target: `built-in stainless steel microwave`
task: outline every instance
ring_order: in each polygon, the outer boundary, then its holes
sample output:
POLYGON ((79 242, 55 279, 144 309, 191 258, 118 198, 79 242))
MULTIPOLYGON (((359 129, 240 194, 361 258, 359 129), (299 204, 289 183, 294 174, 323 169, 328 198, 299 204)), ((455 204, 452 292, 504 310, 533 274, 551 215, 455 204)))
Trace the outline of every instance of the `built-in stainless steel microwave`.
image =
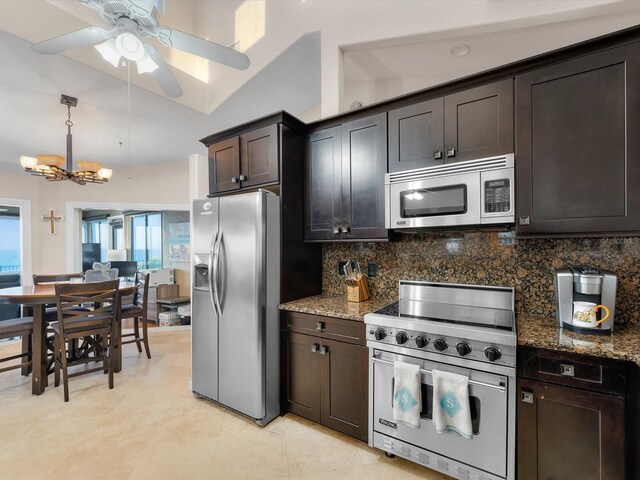
POLYGON ((387 229, 408 229, 455 226, 514 223, 514 154, 505 155, 387 174, 385 178, 385 221, 387 229))

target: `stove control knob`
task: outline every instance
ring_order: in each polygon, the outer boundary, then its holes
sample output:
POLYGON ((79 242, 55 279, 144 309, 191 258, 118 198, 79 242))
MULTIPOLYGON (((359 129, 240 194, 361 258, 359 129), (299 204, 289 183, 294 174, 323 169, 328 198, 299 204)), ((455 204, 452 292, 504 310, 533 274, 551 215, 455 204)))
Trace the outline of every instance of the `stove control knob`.
POLYGON ((379 328, 375 331, 374 335, 376 340, 380 341, 385 339, 387 335, 385 330, 381 328, 379 328))
POLYGON ((408 338, 405 332, 398 332, 396 335, 396 340, 398 344, 403 344, 407 342, 408 340, 408 338))
POLYGON ((439 338, 434 341, 434 347, 437 351, 441 352, 447 349, 448 347, 447 343, 444 339, 440 338, 439 338))
POLYGON ((501 358, 501 354, 500 350, 495 347, 487 347, 484 351, 486 358, 490 361, 494 362, 500 359, 501 358))
POLYGON ((469 344, 465 342, 461 342, 457 343, 456 348, 457 351, 460 356, 465 356, 471 353, 471 348, 469 344))
POLYGON ((419 348, 425 348, 428 344, 428 340, 425 336, 421 335, 420 335, 415 338, 415 340, 416 346, 419 348))

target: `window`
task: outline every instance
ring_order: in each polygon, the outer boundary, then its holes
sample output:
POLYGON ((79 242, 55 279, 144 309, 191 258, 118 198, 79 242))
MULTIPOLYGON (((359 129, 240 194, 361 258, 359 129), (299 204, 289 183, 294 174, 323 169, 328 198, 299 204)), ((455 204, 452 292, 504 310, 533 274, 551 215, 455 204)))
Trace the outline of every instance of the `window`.
POLYGON ((20 251, 21 247, 20 236, 20 219, 17 208, 4 207, 0 210, 7 211, 16 210, 16 214, 10 213, 0 213, 0 272, 20 272, 20 251))
POLYGON ((84 220, 82 230, 82 243, 100 243, 100 249, 101 261, 106 261, 107 257, 108 241, 108 226, 107 219, 99 219, 95 220, 84 220))
POLYGON ((133 216, 131 220, 131 232, 132 260, 137 262, 139 269, 162 268, 162 218, 160 213, 153 213, 141 215, 133 216))

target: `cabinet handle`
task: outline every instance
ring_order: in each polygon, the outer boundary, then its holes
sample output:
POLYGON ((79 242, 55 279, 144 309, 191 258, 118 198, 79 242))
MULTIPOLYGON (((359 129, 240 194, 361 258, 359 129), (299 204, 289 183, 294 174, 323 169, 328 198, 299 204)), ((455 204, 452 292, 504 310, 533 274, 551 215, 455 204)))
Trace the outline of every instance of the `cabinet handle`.
POLYGON ((568 364, 561 364, 561 375, 566 376, 574 377, 575 375, 574 369, 574 365, 568 364))
POLYGON ((447 152, 447 157, 455 157, 456 153, 456 149, 454 148, 448 148, 446 154, 447 152))
POLYGON ((436 150, 438 151, 434 151, 433 159, 441 159, 443 158, 443 154, 442 150, 436 150))
POLYGON ((324 355, 328 352, 328 348, 325 346, 321 346, 323 347, 320 347, 319 353, 322 355, 324 355))
POLYGON ((234 176, 232 178, 231 176, 231 181, 232 183, 236 183, 238 182, 238 178, 234 176))
POLYGON ((350 232, 350 226, 346 225, 342 227, 343 234, 344 233, 346 233, 350 232))
POLYGON ((334 234, 338 234, 342 233, 342 227, 338 226, 334 226, 333 231, 334 234))
POLYGON ((324 327, 324 322, 317 322, 316 325, 315 329, 318 331, 323 331, 324 327))
POLYGON ((525 391, 521 391, 521 401, 525 403, 528 403, 533 404, 534 397, 532 392, 525 391))
POLYGON ((248 180, 248 176, 244 175, 245 174, 240 174, 239 179, 241 181, 246 181, 248 180))
POLYGON ((315 343, 311 346, 311 352, 313 353, 317 353, 319 349, 319 345, 315 343))
POLYGON ((523 217, 519 217, 518 223, 520 224, 518 225, 530 225, 530 218, 529 216, 525 216, 523 217))

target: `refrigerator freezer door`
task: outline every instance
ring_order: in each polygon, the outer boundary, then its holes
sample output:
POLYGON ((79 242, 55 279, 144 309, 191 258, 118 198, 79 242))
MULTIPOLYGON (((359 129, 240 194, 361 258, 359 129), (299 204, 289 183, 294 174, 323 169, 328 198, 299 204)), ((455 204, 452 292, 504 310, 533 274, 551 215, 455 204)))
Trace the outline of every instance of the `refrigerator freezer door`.
POLYGON ((220 198, 220 218, 219 222, 222 240, 219 258, 221 315, 219 325, 220 342, 219 353, 219 402, 254 419, 262 419, 265 415, 265 294, 266 203, 262 192, 220 198))
POLYGON ((218 231, 219 213, 219 203, 217 199, 211 199, 202 201, 195 201, 193 206, 194 246, 194 255, 207 261, 206 266, 201 263, 194 269, 192 281, 192 391, 214 400, 218 401, 218 318, 215 313, 211 285, 216 280, 211 278, 212 269, 210 264, 213 260, 212 252, 218 231))

